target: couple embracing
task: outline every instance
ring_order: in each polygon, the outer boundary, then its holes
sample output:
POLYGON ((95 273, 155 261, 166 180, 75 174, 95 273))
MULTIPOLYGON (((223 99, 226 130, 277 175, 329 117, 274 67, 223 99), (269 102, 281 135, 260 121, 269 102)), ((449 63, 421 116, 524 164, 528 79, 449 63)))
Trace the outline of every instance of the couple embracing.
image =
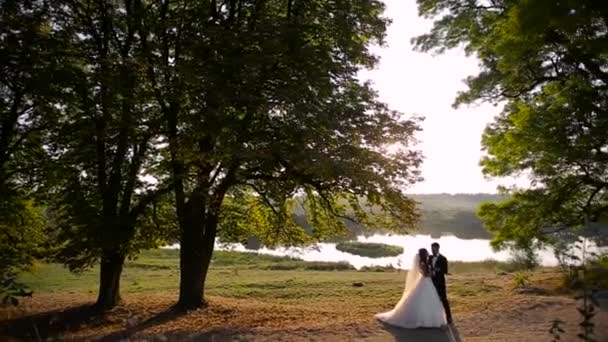
POLYGON ((431 246, 432 254, 431 256, 425 248, 420 249, 414 258, 413 264, 407 274, 405 287, 402 297, 393 310, 376 315, 377 319, 388 324, 405 328, 426 328, 441 327, 453 323, 447 298, 445 275, 449 273, 447 259, 439 253, 439 244, 434 242, 431 246))

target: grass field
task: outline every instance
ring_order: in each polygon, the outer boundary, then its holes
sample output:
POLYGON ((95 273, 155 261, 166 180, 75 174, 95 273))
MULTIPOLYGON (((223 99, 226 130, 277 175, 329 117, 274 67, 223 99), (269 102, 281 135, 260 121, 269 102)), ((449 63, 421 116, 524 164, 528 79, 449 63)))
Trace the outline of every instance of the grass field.
MULTIPOLYGON (((398 270, 381 267, 369 267, 357 272, 349 263, 319 262, 307 262, 293 258, 250 253, 215 251, 207 284, 208 294, 235 297, 241 297, 241 291, 252 291, 257 288, 270 292, 276 296, 276 290, 283 287, 287 290, 286 297, 296 295, 298 286, 308 287, 310 282, 324 286, 333 286, 335 282, 362 281, 381 282, 387 279, 394 279, 398 270)), ((179 279, 179 251, 170 249, 144 251, 136 260, 127 261, 121 280, 122 292, 126 294, 150 291, 169 291, 177 288, 179 279)), ((61 264, 36 264, 31 273, 22 274, 21 280, 30 286, 35 293, 59 292, 64 293, 93 293, 97 292, 98 269, 94 268, 80 273, 71 273, 61 264)), ((470 273, 499 273, 509 268, 507 263, 488 260, 483 262, 472 263, 450 262, 450 272, 455 274, 470 273)), ((245 293, 247 297, 252 293, 245 293)))
MULTIPOLYGON (((78 310, 95 299, 97 282, 97 270, 93 269, 77 275, 70 273, 60 265, 38 264, 33 272, 22 277, 35 291, 34 297, 26 300, 20 309, 0 309, 0 341, 3 331, 9 335, 30 336, 60 336, 67 339, 98 339, 104 337, 110 340, 128 337, 135 340, 153 336, 181 340, 186 338, 224 340, 271 340, 276 341, 316 340, 395 340, 391 333, 374 321, 373 315, 391 308, 400 299, 406 272, 379 268, 358 272, 344 263, 311 263, 288 258, 231 252, 215 252, 206 288, 210 304, 208 308, 184 314, 172 313, 169 309, 176 299, 179 275, 177 250, 156 250, 144 252, 138 259, 127 262, 122 279, 122 291, 124 303, 104 316, 87 317, 78 310)), ((551 340, 548 330, 554 318, 565 320, 567 336, 575 336, 579 319, 575 305, 569 294, 561 289, 561 275, 551 268, 529 273, 525 288, 514 288, 521 274, 505 272, 509 265, 492 261, 475 263, 451 263, 448 292, 459 334, 464 341, 490 341, 551 340)), ((606 312, 600 312, 596 320, 608 322, 606 312)))

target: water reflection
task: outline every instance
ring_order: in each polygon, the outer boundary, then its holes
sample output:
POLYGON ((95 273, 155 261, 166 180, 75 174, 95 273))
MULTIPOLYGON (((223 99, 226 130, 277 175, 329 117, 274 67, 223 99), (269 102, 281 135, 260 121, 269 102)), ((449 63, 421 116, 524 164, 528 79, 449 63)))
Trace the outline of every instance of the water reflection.
MULTIPOLYGON (((463 261, 467 262, 482 261, 490 259, 500 261, 507 261, 510 257, 509 251, 494 252, 490 246, 489 240, 481 239, 461 239, 454 236, 443 236, 439 238, 433 238, 429 235, 385 235, 378 234, 367 237, 359 236, 357 241, 382 243, 401 246, 405 249, 403 254, 395 257, 373 258, 363 257, 338 251, 335 243, 320 243, 311 247, 298 247, 270 249, 263 247, 255 252, 264 254, 296 257, 308 261, 315 261, 348 262, 358 269, 365 266, 386 266, 391 265, 398 268, 409 269, 411 261, 419 248, 426 248, 430 250, 431 243, 438 242, 441 247, 441 253, 447 257, 449 261, 463 261)), ((538 252, 542 266, 556 266, 558 262, 551 247, 538 252)), ((216 244, 216 248, 220 250, 249 251, 242 244, 216 244)), ((178 248, 178 245, 173 245, 166 248, 178 248)), ((596 249, 592 243, 592 249, 596 249)))

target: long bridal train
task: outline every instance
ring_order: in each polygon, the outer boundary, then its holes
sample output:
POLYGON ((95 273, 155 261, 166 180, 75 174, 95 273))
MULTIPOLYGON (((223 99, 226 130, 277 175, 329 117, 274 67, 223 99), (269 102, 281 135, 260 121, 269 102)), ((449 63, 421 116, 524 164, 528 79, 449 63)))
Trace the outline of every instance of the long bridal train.
POLYGON ((423 274, 421 267, 426 267, 426 256, 422 260, 419 252, 414 258, 413 266, 408 272, 406 279, 405 289, 401 298, 394 308, 390 311, 374 315, 377 319, 387 324, 399 327, 412 329, 417 328, 438 328, 446 325, 447 321, 444 309, 431 278, 423 274))

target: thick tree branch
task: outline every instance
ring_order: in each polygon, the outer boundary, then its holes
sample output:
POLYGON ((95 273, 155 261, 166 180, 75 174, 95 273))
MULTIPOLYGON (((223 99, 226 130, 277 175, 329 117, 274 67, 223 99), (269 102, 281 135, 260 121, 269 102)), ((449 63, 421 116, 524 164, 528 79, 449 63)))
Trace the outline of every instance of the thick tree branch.
POLYGON ((551 235, 556 234, 560 232, 565 231, 570 229, 570 226, 563 224, 564 225, 559 225, 556 227, 545 227, 553 229, 549 231, 545 230, 541 232, 542 234, 547 235, 551 235))
POLYGON ((276 209, 270 200, 267 196, 266 192, 262 191, 258 186, 253 183, 247 183, 245 184, 249 186, 255 191, 256 191, 266 205, 270 208, 274 215, 279 216, 280 214, 276 209))
MULTIPOLYGON (((171 164, 173 176, 173 187, 175 192, 177 215, 181 225, 183 224, 182 220, 185 218, 186 202, 186 198, 184 190, 185 165, 179 156, 179 146, 177 126, 177 116, 180 110, 179 102, 174 99, 175 94, 166 97, 158 83, 158 79, 154 68, 155 62, 147 40, 149 32, 144 22, 140 26, 140 36, 143 52, 147 62, 146 69, 149 81, 151 83, 156 100, 160 106, 167 125, 167 133, 169 141, 169 147, 171 158, 171 164), (170 98, 169 103, 164 99, 170 98)), ((163 3, 161 19, 166 20, 166 12, 168 8, 169 1, 167 0, 163 3)), ((137 0, 136 7, 138 11, 142 11, 141 6, 141 2, 137 0)), ((163 31, 165 35, 168 33, 163 31)))
POLYGON ((148 133, 142 140, 138 146, 134 151, 134 155, 132 159, 130 164, 129 169, 127 176, 127 181, 123 191, 122 201, 120 211, 121 214, 127 214, 131 204, 131 199, 133 195, 134 190, 139 171, 140 171, 147 152, 148 151, 149 141, 152 135, 148 133))
POLYGON ((156 190, 148 192, 146 195, 142 196, 138 202, 133 208, 130 213, 130 218, 135 219, 144 212, 147 207, 160 197, 169 193, 173 190, 172 184, 168 184, 156 190))
POLYGON ((527 94, 539 86, 552 81, 558 81, 559 79, 558 77, 550 76, 543 76, 534 79, 531 84, 525 87, 519 89, 503 90, 500 94, 501 97, 515 99, 527 94))
MULTIPOLYGON (((21 144, 32 134, 46 129, 49 128, 49 125, 41 125, 32 128, 21 134, 17 140, 7 148, 6 152, 5 152, 7 157, 9 157, 13 154, 19 149, 21 144)), ((0 158, 0 166, 4 164, 3 163, 4 159, 0 158)))
POLYGON ((19 108, 21 105, 22 100, 24 96, 22 92, 18 90, 13 96, 13 100, 10 108, 8 113, 3 114, 3 119, 0 123, 0 167, 8 160, 9 156, 6 150, 15 133, 15 126, 17 123, 19 116, 19 108))
POLYGON ((344 219, 356 224, 361 224, 363 223, 349 216, 340 214, 336 212, 334 207, 330 200, 328 199, 322 191, 317 190, 318 193, 320 197, 325 203, 327 208, 333 216, 344 219))

